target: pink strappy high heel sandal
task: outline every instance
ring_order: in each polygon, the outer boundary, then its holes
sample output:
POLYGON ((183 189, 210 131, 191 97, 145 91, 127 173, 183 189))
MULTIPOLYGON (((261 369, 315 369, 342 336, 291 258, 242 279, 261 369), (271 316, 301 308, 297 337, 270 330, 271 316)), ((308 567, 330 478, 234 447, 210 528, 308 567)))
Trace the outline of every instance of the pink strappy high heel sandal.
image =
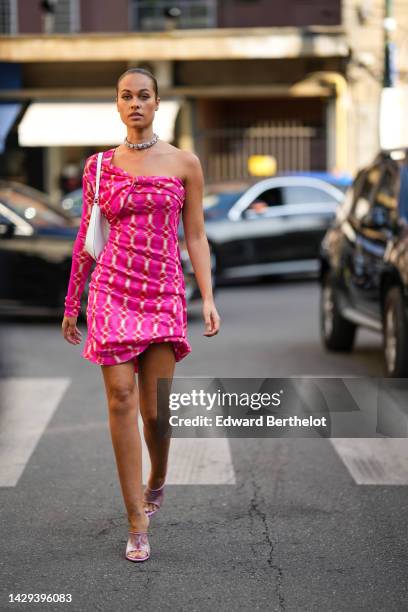
POLYGON ((152 489, 146 486, 144 493, 144 502, 152 504, 156 507, 152 510, 145 509, 146 515, 150 517, 157 512, 160 508, 162 504, 164 496, 164 490, 165 482, 160 488, 156 489, 152 489))
POLYGON ((125 556, 129 561, 136 562, 142 562, 147 560, 150 556, 150 547, 147 532, 135 532, 129 531, 129 536, 126 548, 125 556), (136 557, 138 556, 129 556, 129 553, 138 551, 136 552, 145 552, 144 556, 136 557))

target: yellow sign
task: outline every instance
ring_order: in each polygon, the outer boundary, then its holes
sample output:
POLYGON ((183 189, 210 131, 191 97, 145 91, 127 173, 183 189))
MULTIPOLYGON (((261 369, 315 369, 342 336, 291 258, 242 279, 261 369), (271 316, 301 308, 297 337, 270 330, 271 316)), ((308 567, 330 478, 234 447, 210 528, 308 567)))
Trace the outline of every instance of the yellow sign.
POLYGON ((252 175, 257 176, 270 176, 275 174, 277 170, 277 165, 276 158, 272 156, 268 155, 251 155, 248 159, 248 170, 252 175))

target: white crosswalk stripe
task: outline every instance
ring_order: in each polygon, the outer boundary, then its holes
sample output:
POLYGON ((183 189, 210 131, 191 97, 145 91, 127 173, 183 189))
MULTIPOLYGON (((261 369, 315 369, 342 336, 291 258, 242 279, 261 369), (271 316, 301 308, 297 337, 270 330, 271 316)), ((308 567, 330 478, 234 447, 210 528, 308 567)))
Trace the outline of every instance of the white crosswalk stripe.
POLYGON ((348 470, 357 485, 408 485, 408 440, 403 438, 374 438, 370 439, 362 438, 332 438, 331 442, 338 455, 348 470))
MULTIPOLYGON (((68 378, 16 378, 0 378, 0 487, 9 487, 16 486, 35 448, 48 425, 70 383, 68 378)), ((331 444, 356 484, 367 485, 408 485, 408 440, 404 438, 330 438, 331 444)), ((169 468, 167 479, 167 484, 200 485, 236 485, 235 473, 232 461, 229 439, 223 438, 173 438, 171 442, 169 468)), ((143 463, 143 479, 146 484, 150 463, 147 448, 142 435, 143 463)), ((96 426, 105 428, 106 423, 102 422, 96 426)), ((139 416, 139 426, 142 433, 142 422, 139 416)))
MULTIPOLYGON (((171 441, 168 471, 166 480, 167 484, 182 485, 231 485, 236 484, 235 474, 231 456, 229 440, 225 438, 177 438, 173 437, 171 441)), ((139 428, 142 439, 142 452, 143 480, 146 484, 149 473, 150 463, 147 447, 142 434, 143 426, 141 418, 139 416, 139 428)))
POLYGON ((59 404, 70 382, 70 378, 9 378, 0 379, 0 487, 11 487, 16 485, 36 446, 59 404))
MULTIPOLYGON (((70 378, 25 378, 0 378, 0 487, 11 487, 16 486, 33 452, 70 384, 70 378)), ((200 485, 227 485, 236 483, 229 442, 226 438, 173 438, 171 442, 167 484, 200 485)), ((142 434, 142 444, 143 478, 145 484, 149 475, 150 462, 147 448, 142 434)), ((106 429, 107 425, 105 421, 80 425, 80 429, 106 429)), ((64 425, 64 430, 76 432, 78 425, 64 425)), ((143 429, 141 418, 139 416, 139 426, 141 434, 143 429)), ((55 431, 60 431, 62 427, 56 427, 55 431)))
POLYGON ((336 452, 356 484, 361 485, 408 485, 408 438, 397 438, 398 433, 404 434, 406 430, 406 419, 401 398, 392 393, 387 392, 388 381, 368 378, 364 379, 355 379, 345 379, 345 384, 359 407, 359 412, 343 414, 343 426, 346 418, 350 435, 355 432, 356 437, 334 437, 330 439, 336 452), (372 431, 374 435, 378 432, 387 437, 368 438, 362 437, 363 431, 372 431))

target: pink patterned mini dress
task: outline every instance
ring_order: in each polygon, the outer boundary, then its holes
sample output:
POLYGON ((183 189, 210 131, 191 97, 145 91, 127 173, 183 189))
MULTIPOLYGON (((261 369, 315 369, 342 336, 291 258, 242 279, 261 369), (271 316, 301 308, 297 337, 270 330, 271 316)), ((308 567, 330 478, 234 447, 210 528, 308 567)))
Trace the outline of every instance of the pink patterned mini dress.
MULTIPOLYGON (((113 365, 133 360, 135 373, 138 369, 137 356, 152 343, 169 341, 172 345, 176 361, 180 361, 192 351, 187 338, 187 313, 184 279, 178 242, 178 226, 185 195, 183 180, 176 176, 134 176, 111 163, 115 148, 104 152, 101 169, 99 199, 100 209, 110 223, 109 239, 97 260, 91 275, 86 313, 87 321, 87 336, 82 356, 94 363, 102 365, 113 365)), ((80 226, 73 246, 71 272, 65 303, 65 316, 79 316, 81 297, 94 260, 84 247, 86 235, 93 204, 96 176, 97 154, 93 154, 86 161, 83 177, 83 208, 80 226)))

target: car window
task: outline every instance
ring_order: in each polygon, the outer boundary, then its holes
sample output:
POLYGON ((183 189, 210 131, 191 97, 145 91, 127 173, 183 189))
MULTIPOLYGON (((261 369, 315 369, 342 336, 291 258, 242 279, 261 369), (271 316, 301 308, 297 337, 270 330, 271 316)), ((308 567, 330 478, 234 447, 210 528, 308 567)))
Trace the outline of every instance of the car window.
POLYGON ((3 235, 5 235, 7 232, 7 225, 8 227, 11 223, 11 220, 7 217, 0 211, 0 236, 3 235))
POLYGON ((398 212, 400 217, 408 223, 408 165, 403 165, 400 170, 400 182, 398 200, 398 212))
POLYGON ((229 210, 232 206, 239 198, 245 191, 235 191, 233 192, 216 192, 214 193, 210 192, 204 195, 203 200, 203 206, 204 210, 208 211, 210 209, 220 208, 224 210, 229 210))
POLYGON ((337 204, 338 200, 332 195, 325 190, 310 186, 304 185, 297 185, 295 186, 288 186, 284 187, 284 196, 285 204, 309 204, 324 203, 337 204))
POLYGON ((370 202, 374 190, 378 184, 381 174, 381 168, 379 164, 371 167, 366 171, 362 173, 361 178, 359 174, 359 181, 361 181, 358 186, 360 188, 355 190, 355 198, 353 207, 350 215, 353 220, 357 222, 361 221, 361 219, 367 215, 370 209, 370 202))
POLYGON ((15 212, 3 204, 0 199, 0 218, 4 220, 7 223, 11 223, 16 226, 15 234, 18 235, 24 235, 22 236, 32 235, 33 230, 30 224, 23 219, 15 212))
POLYGON ((66 225, 65 219, 49 208, 43 203, 27 195, 18 192, 8 187, 0 187, 0 200, 4 201, 5 203, 25 220, 31 224, 38 227, 46 226, 50 224, 63 227, 66 225))
POLYGON ((78 189, 70 193, 63 198, 61 205, 64 211, 68 212, 69 215, 75 217, 80 217, 82 214, 83 198, 82 189, 78 189))
POLYGON ((227 216, 230 210, 243 194, 246 191, 209 192, 204 195, 203 202, 204 216, 206 220, 216 220, 224 218, 227 216))
POLYGON ((347 219, 351 213, 357 195, 359 194, 361 186, 365 176, 365 171, 360 170, 355 177, 353 181, 347 188, 344 194, 343 200, 336 209, 336 219, 338 223, 341 223, 347 219))
POLYGON ((380 181, 378 188, 374 194, 372 206, 370 212, 370 217, 374 227, 392 227, 393 223, 397 220, 397 171, 391 167, 386 167, 380 181))
POLYGON ((260 193, 255 197, 247 208, 245 212, 252 214, 253 213, 257 214, 261 214, 268 211, 277 206, 281 206, 283 202, 282 196, 282 192, 281 188, 270 188, 260 193))

